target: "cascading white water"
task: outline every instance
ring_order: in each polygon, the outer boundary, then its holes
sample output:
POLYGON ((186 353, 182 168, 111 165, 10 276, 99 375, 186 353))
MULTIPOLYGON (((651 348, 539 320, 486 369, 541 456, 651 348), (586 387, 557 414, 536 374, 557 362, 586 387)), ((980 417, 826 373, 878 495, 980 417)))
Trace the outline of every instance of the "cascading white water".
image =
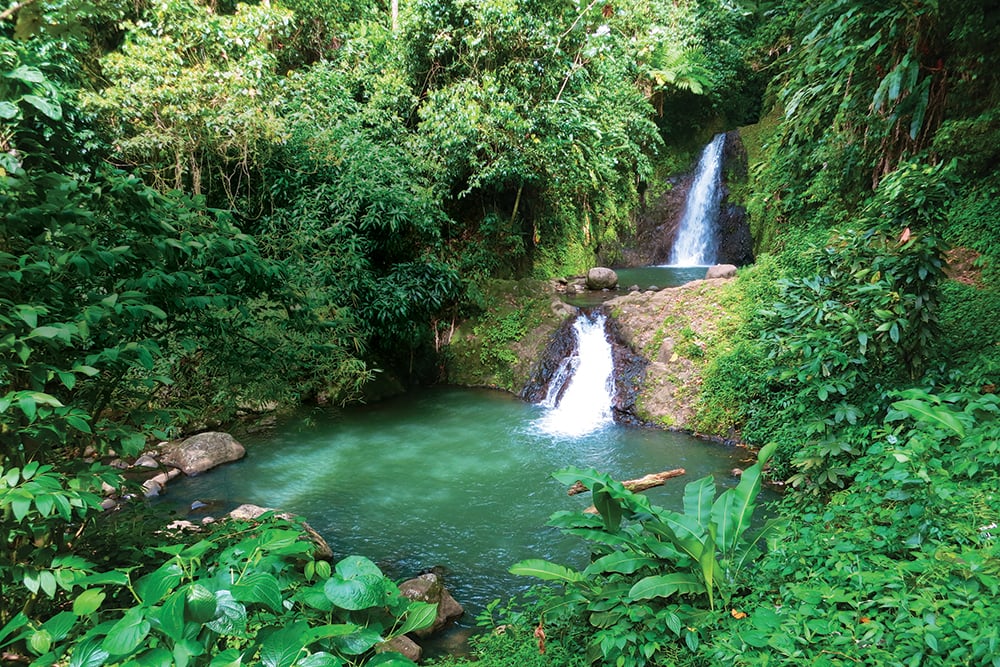
POLYGON ((573 330, 577 343, 575 353, 563 361, 549 384, 546 397, 541 404, 549 410, 534 424, 543 431, 553 435, 577 437, 594 431, 613 423, 612 404, 614 397, 614 365, 611 345, 607 338, 605 329, 606 317, 600 313, 590 316, 582 312, 573 323, 573 330))
POLYGON ((722 152, 726 134, 717 134, 702 152, 670 256, 669 266, 701 266, 715 264, 718 243, 716 228, 722 193, 721 182, 722 152))

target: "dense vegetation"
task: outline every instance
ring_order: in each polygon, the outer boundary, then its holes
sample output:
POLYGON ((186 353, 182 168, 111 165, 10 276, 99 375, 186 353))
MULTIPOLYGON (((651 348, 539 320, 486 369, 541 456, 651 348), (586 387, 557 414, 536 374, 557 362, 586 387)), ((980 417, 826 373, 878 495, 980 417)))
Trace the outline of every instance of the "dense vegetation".
POLYGON ((689 484, 683 514, 655 508, 594 470, 559 473, 591 487, 599 516, 558 514, 553 523, 594 543, 594 563, 581 572, 530 560, 516 570, 564 584, 514 608, 491 607, 484 621, 507 629, 479 640, 481 662, 488 664, 998 664, 998 516, 1000 340, 996 334, 1000 139, 1000 10, 978 1, 865 3, 850 0, 581 2, 566 0, 414 0, 402 2, 171 0, 21 0, 0 11, 0 625, 3 661, 79 665, 409 665, 383 643, 430 622, 434 609, 407 601, 371 562, 358 555, 332 565, 315 557, 299 526, 274 518, 256 526, 231 522, 199 535, 164 535, 139 506, 109 520, 99 505, 106 486, 133 492, 104 455, 135 456, 148 443, 273 404, 356 400, 379 372, 405 383, 438 380, 437 353, 458 321, 488 306, 483 280, 575 271, 627 244, 639 198, 713 132, 761 121, 745 133, 752 162, 745 195, 761 260, 734 284, 732 336, 713 349, 700 415, 706 431, 737 430, 763 453, 737 488, 716 499, 710 480, 689 484), (747 530, 764 474, 791 483, 773 522, 747 530))

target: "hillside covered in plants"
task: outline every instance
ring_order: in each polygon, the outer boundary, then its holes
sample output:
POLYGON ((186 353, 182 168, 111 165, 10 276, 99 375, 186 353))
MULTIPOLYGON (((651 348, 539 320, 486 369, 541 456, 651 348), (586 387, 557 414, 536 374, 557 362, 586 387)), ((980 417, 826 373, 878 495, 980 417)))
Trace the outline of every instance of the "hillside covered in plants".
POLYGON ((579 0, 255 0, 5 0, 0 6, 0 634, 3 665, 390 665, 412 665, 390 642, 432 622, 434 606, 407 599, 364 553, 332 563, 317 555, 298 521, 267 515, 262 522, 222 522, 198 534, 170 533, 141 500, 110 518, 100 505, 107 492, 143 495, 109 460, 137 456, 150 444, 303 402, 342 405, 443 380, 452 335, 470 321, 495 344, 489 361, 502 378, 516 361, 501 346, 526 335, 530 323, 520 312, 499 316, 501 280, 548 280, 621 260, 635 239, 637 218, 717 131, 739 130, 749 158, 748 175, 730 181, 731 198, 746 207, 757 259, 724 288, 725 314, 699 351, 702 374, 694 418, 699 432, 737 439, 761 452, 736 487, 718 496, 710 479, 687 484, 683 512, 664 511, 595 469, 558 473, 591 489, 598 514, 556 513, 552 524, 591 543, 593 563, 582 571, 539 560, 495 565, 544 580, 529 597, 491 605, 473 647, 480 665, 999 665, 1000 396, 1000 233, 1000 8, 977 0, 864 3, 856 0, 583 2, 579 0), (781 500, 762 508, 755 498, 766 480, 785 489, 781 500))

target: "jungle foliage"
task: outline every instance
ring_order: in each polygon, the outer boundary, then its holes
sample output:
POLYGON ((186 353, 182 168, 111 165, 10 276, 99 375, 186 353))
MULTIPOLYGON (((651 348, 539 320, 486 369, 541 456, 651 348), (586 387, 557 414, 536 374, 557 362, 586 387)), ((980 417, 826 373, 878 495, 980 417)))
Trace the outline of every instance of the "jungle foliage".
MULTIPOLYGON (((158 533, 163 523, 137 506, 110 520, 99 504, 107 489, 136 494, 104 455, 137 455, 147 443, 268 405, 357 399, 377 369, 414 381, 437 379, 436 353, 460 319, 485 307, 477 281, 500 277, 551 277, 616 253, 640 196, 677 146, 689 151, 705 134, 757 119, 747 203, 761 260, 735 283, 731 345, 711 349, 700 423, 765 447, 760 461, 718 498, 711 479, 688 484, 682 513, 655 507, 596 471, 563 471, 558 479, 587 483, 599 514, 557 513, 553 525, 588 541, 594 560, 582 571, 531 559, 514 570, 562 584, 525 607, 492 605, 481 621, 507 630, 477 640, 480 664, 768 664, 997 665, 1000 576, 996 374, 1000 367, 997 215, 1000 79, 1000 9, 976 0, 870 3, 855 0, 579 2, 575 0, 403 0, 399 3, 328 0, 10 0, 0 16, 0 651, 33 665, 408 665, 384 643, 430 622, 434 609, 410 602, 365 558, 317 561, 300 525, 269 517, 260 524, 223 523, 196 536, 158 533), (750 523, 764 476, 792 482, 771 523, 750 523), (963 283, 949 278, 950 245, 969 261, 963 283)), ((494 322, 486 361, 503 370, 502 342, 528 327, 520 318, 494 322)))

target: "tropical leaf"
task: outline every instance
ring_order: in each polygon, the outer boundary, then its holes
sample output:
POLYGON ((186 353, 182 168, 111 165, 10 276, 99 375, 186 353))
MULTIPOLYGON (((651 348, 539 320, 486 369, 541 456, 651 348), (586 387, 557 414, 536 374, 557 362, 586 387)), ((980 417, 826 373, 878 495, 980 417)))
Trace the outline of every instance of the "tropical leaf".
POLYGON ((965 425, 959 420, 955 413, 946 406, 935 406, 917 399, 908 399, 893 402, 890 407, 904 413, 919 422, 930 423, 940 426, 952 431, 960 437, 965 437, 966 433, 965 425))
POLYGON ((592 562, 582 573, 584 578, 599 574, 612 573, 631 574, 645 567, 656 567, 660 564, 658 560, 627 551, 615 551, 592 562))
POLYGON ((702 530, 707 530, 708 528, 712 505, 716 490, 714 479, 711 475, 689 483, 685 487, 683 499, 684 514, 695 519, 702 530))
POLYGON ((704 594, 706 590, 704 582, 695 575, 690 573, 674 573, 665 575, 656 575, 643 578, 634 584, 628 592, 628 597, 633 600, 641 600, 659 597, 670 597, 676 594, 704 594))
POLYGON ((564 566, 539 559, 528 559, 519 562, 509 568, 510 573, 520 576, 531 576, 549 581, 562 581, 568 583, 582 581, 584 577, 581 573, 564 566))

